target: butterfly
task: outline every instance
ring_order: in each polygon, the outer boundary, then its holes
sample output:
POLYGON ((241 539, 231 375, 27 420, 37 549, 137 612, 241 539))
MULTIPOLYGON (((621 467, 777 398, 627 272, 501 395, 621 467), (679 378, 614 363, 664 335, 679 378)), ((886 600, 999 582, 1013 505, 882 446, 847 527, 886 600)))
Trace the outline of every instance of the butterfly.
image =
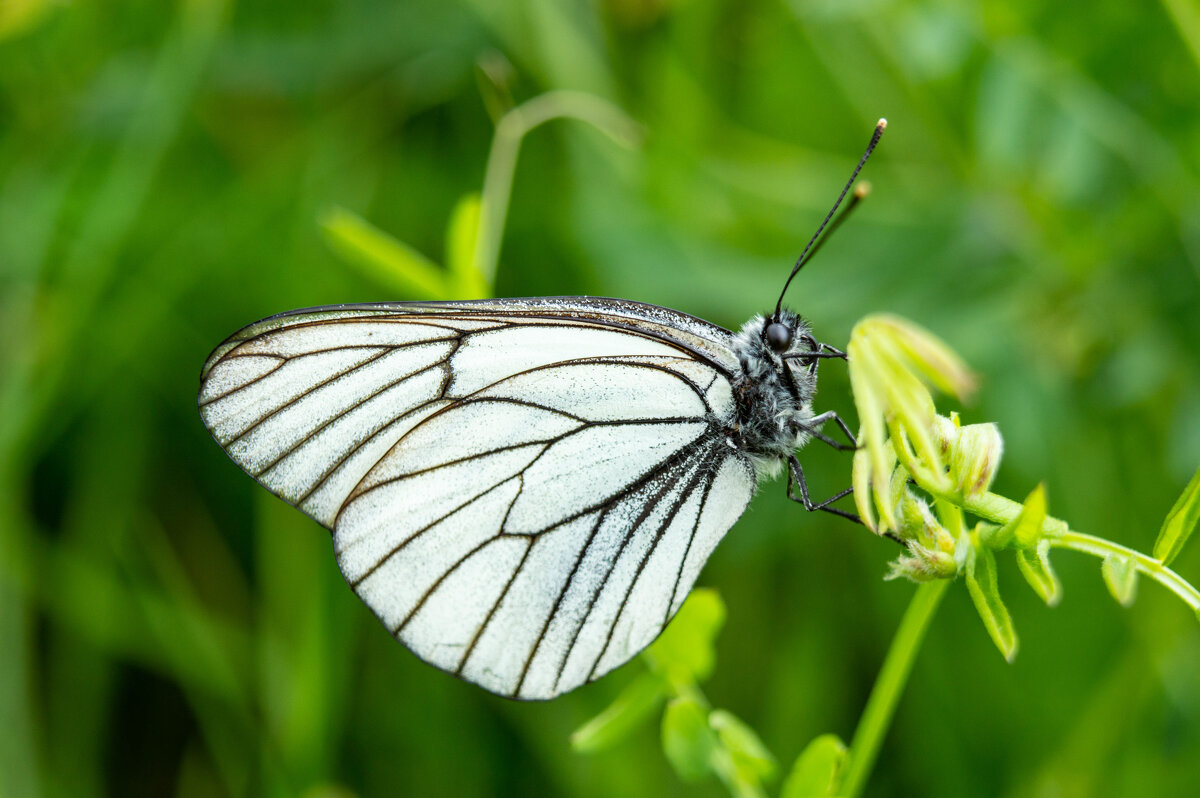
MULTIPOLYGON (((198 402, 202 420, 221 448, 261 485, 332 531, 337 562, 347 582, 387 629, 422 660, 497 694, 518 699, 549 699, 596 679, 627 661, 655 640, 681 606, 710 554, 743 512, 761 479, 788 471, 788 495, 808 508, 854 517, 829 505, 851 491, 813 502, 795 452, 814 437, 838 448, 854 448, 854 435, 836 413, 813 411, 818 362, 845 354, 816 340, 804 319, 782 306, 783 295, 844 198, 885 129, 882 119, 845 188, 793 268, 773 312, 752 318, 737 334, 685 313, 623 299, 572 297, 340 305, 287 312, 249 325, 216 347, 203 367, 198 402), (842 445, 821 431, 825 422, 836 422, 850 443, 842 445)), ((857 193, 830 231, 862 195, 857 193)))

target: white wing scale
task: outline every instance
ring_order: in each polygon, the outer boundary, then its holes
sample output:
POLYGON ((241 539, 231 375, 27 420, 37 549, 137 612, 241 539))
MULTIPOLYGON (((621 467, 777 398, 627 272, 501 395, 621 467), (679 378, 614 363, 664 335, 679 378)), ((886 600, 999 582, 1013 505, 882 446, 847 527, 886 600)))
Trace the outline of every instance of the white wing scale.
POLYGON ((755 487, 753 467, 725 439, 734 418, 727 331, 683 314, 621 300, 568 299, 358 306, 284 314, 248 327, 213 352, 201 378, 200 412, 215 438, 238 464, 272 491, 333 530, 339 565, 352 587, 390 630, 422 659, 500 694, 537 700, 561 694, 622 664, 655 639, 681 605, 709 554, 744 509, 755 487))

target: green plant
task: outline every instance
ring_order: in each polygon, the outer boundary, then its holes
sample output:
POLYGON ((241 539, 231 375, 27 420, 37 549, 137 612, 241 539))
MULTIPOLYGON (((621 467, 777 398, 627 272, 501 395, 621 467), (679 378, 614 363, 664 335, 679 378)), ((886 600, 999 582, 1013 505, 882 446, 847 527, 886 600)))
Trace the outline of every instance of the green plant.
MULTIPOLYGON (((851 382, 862 428, 852 474, 856 504, 866 527, 905 546, 886 578, 904 578, 920 583, 902 620, 848 747, 833 735, 820 735, 801 753, 781 791, 784 798, 862 795, 922 640, 950 583, 961 576, 988 634, 1008 661, 1014 660, 1019 646, 1014 624, 998 590, 996 552, 1012 552, 1024 578, 1049 607, 1058 604, 1063 589, 1048 560, 1051 548, 1069 549, 1102 558, 1102 576, 1113 597, 1126 607, 1134 601, 1139 573, 1164 586, 1200 613, 1200 591, 1168 567, 1195 529, 1200 515, 1200 469, 1166 517, 1151 555, 1139 553, 1111 541, 1074 531, 1062 520, 1047 515, 1045 487, 1038 485, 1021 504, 988 491, 1001 459, 1002 439, 995 424, 961 425, 957 414, 938 416, 928 384, 963 398, 975 383, 964 363, 946 344, 910 322, 892 316, 870 316, 854 327, 848 349, 851 382), (980 520, 968 527, 968 515, 980 520)), ((737 735, 721 734, 731 716, 721 710, 709 711, 696 683, 711 674, 714 656, 711 647, 722 612, 697 609, 720 601, 711 593, 698 594, 645 656, 648 669, 608 710, 575 733, 573 745, 584 752, 611 744, 669 695, 670 701, 662 720, 664 751, 682 779, 694 780, 712 771, 738 796, 763 795, 762 782, 773 773, 773 761, 754 732, 735 719, 737 735)))
POLYGON ((553 91, 538 96, 514 108, 502 88, 489 80, 483 83, 489 108, 497 115, 496 127, 481 194, 471 193, 459 198, 446 229, 446 262, 444 270, 413 248, 382 231, 350 211, 336 206, 327 210, 318 221, 329 245, 348 263, 369 278, 409 295, 438 300, 481 298, 492 294, 520 145, 531 131, 553 119, 572 119, 588 123, 623 146, 635 146, 640 139, 641 129, 617 107, 595 96, 573 91, 553 91))
MULTIPOLYGON (((1023 577, 1050 608, 1059 603, 1064 590, 1049 561, 1049 550, 1062 547, 1102 558, 1102 576, 1112 596, 1125 607, 1133 603, 1140 574, 1162 584, 1200 614, 1200 591, 1169 568, 1200 520, 1200 469, 1163 522, 1152 556, 1139 553, 1112 541, 1074 531, 1063 521, 1047 514, 1046 488, 1038 484, 1021 503, 988 491, 1001 461, 1003 442, 996 424, 961 424, 958 414, 938 415, 929 385, 963 400, 974 390, 975 378, 952 348, 915 324, 893 316, 867 316, 854 327, 847 350, 852 391, 862 426, 852 472, 855 501, 865 527, 904 546, 885 579, 904 578, 919 584, 902 619, 849 745, 833 734, 819 735, 799 755, 780 789, 783 798, 862 794, 923 639, 950 584, 961 577, 989 636, 1008 662, 1016 658, 1019 637, 998 589, 996 552, 1011 552, 1023 577)), ((571 745, 581 755, 616 746, 665 704, 661 722, 662 750, 681 779, 692 783, 714 773, 734 796, 763 796, 777 764, 757 733, 728 710, 713 708, 700 687, 715 668, 715 641, 725 618, 725 606, 715 590, 695 590, 663 635, 641 656, 645 667, 606 709, 572 733, 571 745)), ((348 211, 337 207, 324 213, 320 223, 331 247, 368 276, 403 291, 440 299, 486 296, 492 290, 519 148, 525 135, 551 118, 572 118, 590 123, 624 146, 636 145, 640 130, 617 107, 578 92, 552 92, 512 108, 499 88, 485 82, 497 125, 482 193, 461 197, 448 225, 445 269, 348 211)))
MULTIPOLYGON (((504 294, 602 293, 664 303, 728 326, 763 308, 798 240, 825 209, 863 125, 884 112, 894 124, 870 172, 880 191, 798 287, 797 306, 834 343, 869 309, 891 309, 940 332, 987 380, 963 419, 998 421, 1010 455, 991 490, 1019 499, 1044 479, 1054 513, 1081 529, 1151 552, 1153 526, 1191 476, 1200 447, 1198 172, 1200 25, 1196 4, 899 3, 429 1, 337 4, 8 2, 0 4, 0 384, 0 795, 383 796, 387 794, 654 796, 682 791, 649 723, 606 754, 572 756, 566 738, 644 668, 639 664, 545 706, 512 704, 436 675, 398 648, 345 586, 322 530, 245 480, 210 441, 192 407, 199 365, 222 334, 276 310, 329 303, 469 296, 418 291, 401 273, 340 261, 313 220, 335 205, 402 239, 443 277, 452 260, 443 243, 459 198, 480 193, 492 128, 474 90, 480 60, 498 80, 491 120, 541 91, 585 90, 618 103, 652 133, 635 153, 572 121, 540 127, 522 145, 495 290, 504 294)), ((1068 595, 1049 613, 1000 551, 1000 585, 1024 646, 1013 668, 995 656, 964 591, 948 587, 871 778, 870 793, 997 796, 1190 795, 1200 755, 1199 629, 1165 592, 1143 583, 1134 613, 1109 601, 1087 558, 1050 552, 1068 595)), ((801 515, 779 490, 764 490, 702 577, 729 603, 717 667, 702 690, 755 728, 780 759, 776 792, 796 753, 823 730, 849 735, 911 588, 877 579, 900 549, 830 517, 801 515)), ((845 486, 846 455, 805 451, 821 496, 845 486)), ((844 368, 822 372, 822 405, 853 417, 844 368)), ((1192 544, 1168 567, 1200 579, 1200 548, 1192 544)), ((828 736, 805 757, 809 769, 840 755, 828 736)), ((695 792, 725 791, 714 777, 695 792)))

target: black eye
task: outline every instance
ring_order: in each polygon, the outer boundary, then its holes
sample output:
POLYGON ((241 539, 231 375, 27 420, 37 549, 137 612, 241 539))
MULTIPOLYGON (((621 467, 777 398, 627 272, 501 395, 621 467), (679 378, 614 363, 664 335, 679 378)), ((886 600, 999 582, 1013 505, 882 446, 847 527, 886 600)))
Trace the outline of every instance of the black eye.
POLYGON ((788 348, 792 340, 792 330, 784 324, 777 322, 773 322, 767 326, 765 333, 766 340, 771 349, 778 353, 784 353, 788 348))

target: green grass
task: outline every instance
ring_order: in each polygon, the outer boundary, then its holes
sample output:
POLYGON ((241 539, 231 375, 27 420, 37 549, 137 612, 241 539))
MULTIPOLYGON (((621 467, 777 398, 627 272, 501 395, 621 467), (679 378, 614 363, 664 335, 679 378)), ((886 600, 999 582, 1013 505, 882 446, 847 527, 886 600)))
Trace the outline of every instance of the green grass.
MULTIPOLYGON (((570 750, 569 735, 637 678, 639 665, 547 705, 512 704, 421 665, 382 630, 339 577, 327 533, 247 480, 207 436, 194 409, 199 368, 212 346, 241 325, 283 309, 348 301, 423 298, 340 258, 321 227, 341 207, 437 264, 465 261, 447 228, 464 196, 481 191, 494 126, 476 74, 481 59, 518 103, 554 89, 587 91, 618 105, 645 129, 634 151, 571 121, 540 126, 523 140, 494 287, 497 295, 608 294, 664 304, 731 327, 767 307, 881 115, 891 124, 865 175, 875 186, 870 200, 794 284, 789 301, 835 346, 867 312, 900 312, 948 340, 983 378, 978 404, 961 408, 964 422, 997 421, 1006 444, 995 493, 1022 498, 1044 479, 1053 513, 1077 528, 1146 552, 1200 457, 1200 87, 1195 16, 1188 4, 988 2, 971 7, 895 2, 411 2, 293 4, 187 2, 0 5, 0 635, 0 793, 7 795, 342 795, 411 794, 724 795, 718 780, 680 786, 651 722, 620 745, 586 758, 570 750)), ((965 590, 951 589, 931 626, 873 773, 869 795, 1188 795, 1200 755, 1200 629, 1167 591, 1145 589, 1128 611, 1111 600, 1092 558, 1055 555, 1065 599, 1049 611, 1006 556, 997 559, 999 585, 1022 638, 1013 666, 998 656, 965 590)), ((700 582, 719 589, 729 613, 704 695, 751 726, 781 763, 790 763, 818 733, 851 734, 913 588, 882 579, 896 546, 785 501, 782 483, 768 485, 713 557, 700 582)), ((802 456, 822 495, 849 484, 849 458, 813 448, 802 456)), ((845 368, 823 366, 820 405, 853 416, 845 368)), ((1200 557, 1191 545, 1170 566, 1196 582, 1200 557)))

